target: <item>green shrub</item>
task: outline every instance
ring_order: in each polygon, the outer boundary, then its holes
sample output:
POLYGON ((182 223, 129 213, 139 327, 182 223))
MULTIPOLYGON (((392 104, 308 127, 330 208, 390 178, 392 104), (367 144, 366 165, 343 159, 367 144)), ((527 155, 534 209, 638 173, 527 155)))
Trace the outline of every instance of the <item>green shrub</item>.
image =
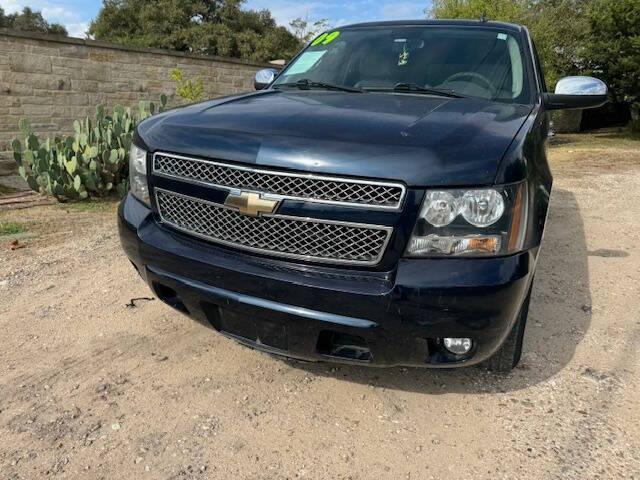
POLYGON ((170 72, 170 77, 176 84, 176 94, 180 97, 190 102, 194 103, 203 99, 204 95, 204 87, 202 78, 198 77, 193 80, 185 80, 183 73, 179 68, 175 68, 170 72))
MULTIPOLYGON (((74 134, 70 136, 50 138, 42 141, 34 134, 28 120, 22 119, 18 124, 24 139, 15 139, 12 143, 13 154, 19 168, 19 172, 33 190, 54 196, 61 201, 72 199, 86 199, 92 197, 101 197, 117 192, 121 197, 128 191, 128 152, 131 145, 133 131, 138 123, 155 112, 155 104, 141 101, 136 111, 120 106, 115 107, 109 116, 102 105, 97 107, 95 119, 75 120, 74 125, 74 134)), ((164 110, 166 103, 166 96, 162 95, 160 111, 164 110)))

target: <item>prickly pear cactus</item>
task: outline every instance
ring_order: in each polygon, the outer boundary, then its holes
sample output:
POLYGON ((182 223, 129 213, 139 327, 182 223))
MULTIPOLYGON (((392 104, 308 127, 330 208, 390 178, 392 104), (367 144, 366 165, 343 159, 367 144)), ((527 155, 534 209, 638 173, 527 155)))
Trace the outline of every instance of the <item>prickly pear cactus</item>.
MULTIPOLYGON (((72 199, 86 199, 92 197, 102 197, 114 193, 122 196, 128 191, 128 153, 131 143, 134 129, 139 122, 155 113, 155 105, 150 102, 140 102, 137 109, 115 106, 110 116, 100 104, 96 109, 95 119, 87 118, 73 122, 74 134, 65 138, 56 137, 41 141, 34 133, 28 121, 23 118, 18 124, 23 137, 12 141, 13 156, 19 167, 19 172, 33 190, 54 196, 61 201, 72 199)), ((163 111, 166 106, 167 97, 162 94, 159 112, 163 111)))

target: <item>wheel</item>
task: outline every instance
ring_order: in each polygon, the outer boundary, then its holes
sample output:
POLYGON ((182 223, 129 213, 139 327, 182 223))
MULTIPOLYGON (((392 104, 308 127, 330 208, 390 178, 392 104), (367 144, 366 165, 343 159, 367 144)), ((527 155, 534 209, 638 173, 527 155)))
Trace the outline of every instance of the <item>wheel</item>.
POLYGON ((495 372, 508 373, 517 365, 521 358, 524 334, 528 315, 533 282, 532 283, 518 315, 518 318, 504 343, 496 353, 482 364, 487 369, 495 372))

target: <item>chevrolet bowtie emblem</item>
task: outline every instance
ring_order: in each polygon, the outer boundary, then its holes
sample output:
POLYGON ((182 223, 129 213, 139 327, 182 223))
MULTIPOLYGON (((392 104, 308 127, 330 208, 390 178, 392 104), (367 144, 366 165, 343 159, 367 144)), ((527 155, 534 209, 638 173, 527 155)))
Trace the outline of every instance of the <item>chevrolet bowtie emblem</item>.
POLYGON ((231 192, 227 197, 225 201, 225 206, 231 207, 236 209, 242 214, 256 217, 264 213, 266 214, 273 213, 277 207, 279 203, 277 200, 271 200, 265 199, 259 194, 255 193, 243 192, 237 193, 231 192))

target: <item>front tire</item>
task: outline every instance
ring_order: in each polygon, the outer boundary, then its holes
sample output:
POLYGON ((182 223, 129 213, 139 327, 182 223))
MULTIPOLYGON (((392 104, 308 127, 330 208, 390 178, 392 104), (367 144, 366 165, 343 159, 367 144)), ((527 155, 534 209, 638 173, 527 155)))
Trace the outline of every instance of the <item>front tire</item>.
POLYGON ((530 300, 532 292, 532 283, 518 315, 518 317, 511 331, 501 347, 496 353, 481 365, 492 372, 507 373, 517 366, 521 358, 524 334, 528 316, 530 300))

